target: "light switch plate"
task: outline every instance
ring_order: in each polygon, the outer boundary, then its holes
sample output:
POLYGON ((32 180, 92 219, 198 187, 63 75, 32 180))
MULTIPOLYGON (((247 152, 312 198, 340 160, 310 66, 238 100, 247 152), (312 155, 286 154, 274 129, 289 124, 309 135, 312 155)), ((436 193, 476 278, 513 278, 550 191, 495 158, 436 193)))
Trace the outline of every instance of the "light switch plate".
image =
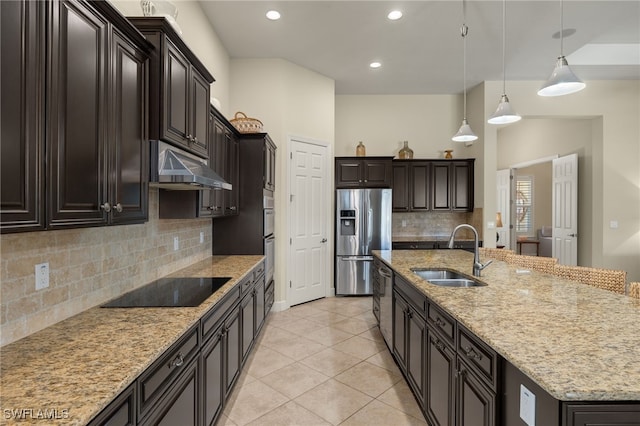
POLYGON ((610 229, 617 229, 619 225, 617 220, 614 220, 610 221, 610 229))
POLYGON ((200 232, 199 236, 199 240, 200 244, 204 243, 204 232, 200 232))
POLYGON ((173 247, 174 251, 177 251, 179 248, 179 239, 176 235, 173 240, 173 247))
POLYGON ((536 399, 535 395, 531 391, 521 384, 520 389, 520 418, 524 421, 527 426, 535 426, 535 419, 536 399))

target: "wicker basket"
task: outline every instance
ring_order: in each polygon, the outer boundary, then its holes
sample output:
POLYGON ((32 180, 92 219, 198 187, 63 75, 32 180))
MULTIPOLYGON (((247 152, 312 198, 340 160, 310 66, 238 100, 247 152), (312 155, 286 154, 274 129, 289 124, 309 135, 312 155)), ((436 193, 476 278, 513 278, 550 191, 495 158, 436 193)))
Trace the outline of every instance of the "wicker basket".
POLYGON ((230 123, 241 133, 262 133, 263 124, 260 120, 253 118, 247 117, 245 113, 241 112, 236 112, 233 119, 230 120, 230 123))

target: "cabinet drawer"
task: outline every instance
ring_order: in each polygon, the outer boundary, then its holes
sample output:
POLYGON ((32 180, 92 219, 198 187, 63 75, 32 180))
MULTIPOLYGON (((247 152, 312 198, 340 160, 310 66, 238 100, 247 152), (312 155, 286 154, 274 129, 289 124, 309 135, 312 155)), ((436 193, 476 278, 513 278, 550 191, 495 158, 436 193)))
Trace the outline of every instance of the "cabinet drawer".
POLYGON ((427 301, 426 296, 411 284, 407 281, 398 275, 394 273, 394 285, 408 302, 423 318, 426 318, 427 308, 427 301))
POLYGON ((430 303, 428 310, 428 321, 432 326, 451 347, 455 347, 456 325, 456 321, 433 303, 430 303))
POLYGON ((494 390, 497 388, 497 353, 482 342, 470 332, 462 327, 459 327, 458 346, 458 354, 467 365, 482 378, 486 380, 488 385, 494 390))
POLYGON ((272 306, 273 306, 274 300, 274 282, 272 279, 267 285, 267 287, 265 291, 265 316, 270 311, 272 306))
POLYGON ((217 327, 217 323, 223 319, 233 308, 240 300, 240 288, 238 285, 228 293, 206 314, 201 321, 202 327, 202 342, 205 342, 217 327))
POLYGON ((174 379, 178 376, 189 362, 199 351, 198 327, 196 326, 187 332, 183 338, 166 351, 164 355, 149 368, 143 374, 138 381, 139 407, 139 418, 142 418, 148 411, 158 400, 166 390, 174 379))
POLYGON ((239 284, 241 295, 243 296, 249 292, 253 287, 253 274, 249 274, 248 276, 241 280, 239 284))
POLYGON ((262 275, 264 274, 265 270, 265 264, 266 263, 262 262, 254 269, 253 274, 253 281, 254 281, 262 275))

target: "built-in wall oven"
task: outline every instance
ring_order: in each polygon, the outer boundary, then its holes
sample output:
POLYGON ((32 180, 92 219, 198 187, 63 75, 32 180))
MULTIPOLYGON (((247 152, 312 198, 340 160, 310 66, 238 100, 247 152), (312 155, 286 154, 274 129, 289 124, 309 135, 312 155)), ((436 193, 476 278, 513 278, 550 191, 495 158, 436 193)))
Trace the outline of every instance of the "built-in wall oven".
POLYGON ((267 284, 273 279, 275 259, 275 239, 274 235, 275 225, 274 197, 266 195, 263 198, 263 234, 264 244, 265 266, 265 279, 267 284))

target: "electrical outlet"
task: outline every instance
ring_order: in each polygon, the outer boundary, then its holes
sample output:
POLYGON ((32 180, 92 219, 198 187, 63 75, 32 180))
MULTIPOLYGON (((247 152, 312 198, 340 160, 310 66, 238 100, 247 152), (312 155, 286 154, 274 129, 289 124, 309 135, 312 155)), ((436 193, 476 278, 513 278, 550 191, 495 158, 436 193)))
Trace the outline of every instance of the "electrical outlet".
POLYGON ((173 240, 173 247, 174 251, 180 250, 179 249, 179 237, 175 236, 173 240))
POLYGON ((200 232, 199 236, 199 240, 200 244, 204 243, 204 232, 200 232))
POLYGON ((49 264, 47 261, 46 263, 36 264, 35 267, 35 289, 40 290, 49 287, 49 264))

